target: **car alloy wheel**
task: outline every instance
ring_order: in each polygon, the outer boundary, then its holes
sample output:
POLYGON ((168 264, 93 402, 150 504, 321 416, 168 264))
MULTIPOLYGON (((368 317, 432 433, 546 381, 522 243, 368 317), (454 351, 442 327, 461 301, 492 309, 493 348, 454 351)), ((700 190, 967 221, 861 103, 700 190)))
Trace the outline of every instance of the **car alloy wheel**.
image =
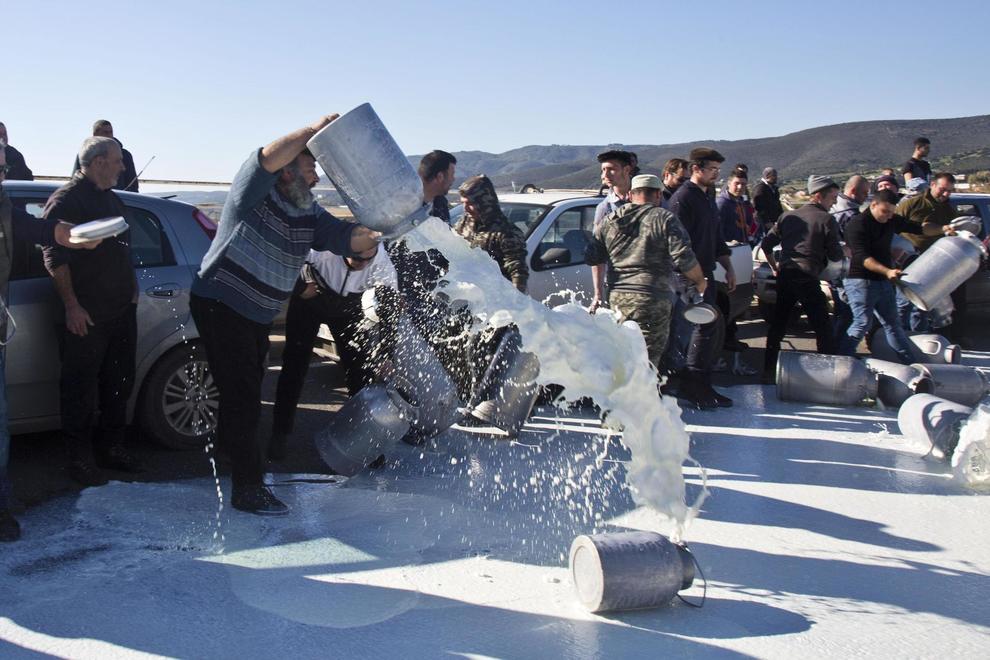
POLYGON ((200 437, 216 429, 219 401, 219 392, 206 360, 192 360, 174 371, 167 380, 163 389, 161 404, 165 419, 173 431, 186 437, 200 437))

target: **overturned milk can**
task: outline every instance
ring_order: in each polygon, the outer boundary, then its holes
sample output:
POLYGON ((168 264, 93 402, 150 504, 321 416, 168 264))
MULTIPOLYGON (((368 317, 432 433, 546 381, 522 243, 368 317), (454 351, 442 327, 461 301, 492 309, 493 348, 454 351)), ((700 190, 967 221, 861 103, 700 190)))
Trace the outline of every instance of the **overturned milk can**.
POLYGON ((478 385, 473 412, 475 416, 515 437, 527 419, 539 395, 539 387, 536 382, 539 372, 539 361, 536 355, 522 350, 522 339, 517 329, 513 328, 503 334, 492 359, 478 385))
POLYGON ((411 424, 410 433, 414 435, 416 440, 425 440, 440 434, 454 424, 459 416, 458 409, 461 404, 454 382, 430 346, 422 337, 406 316, 402 316, 399 323, 396 347, 393 354, 393 361, 396 373, 406 383, 402 389, 418 407, 418 412, 411 424))
POLYGON ((916 394, 906 400, 899 410, 897 419, 900 430, 903 435, 931 443, 933 447, 938 448, 946 458, 951 457, 959 440, 961 426, 973 412, 973 408, 966 406, 929 394, 916 394))
POLYGON ((904 296, 920 309, 928 311, 971 277, 979 268, 982 259, 986 258, 987 252, 980 240, 968 231, 960 231, 957 235, 940 238, 903 270, 903 274, 896 282, 901 289, 904 296))
POLYGON ((308 141, 307 145, 352 212, 356 221, 391 238, 404 234, 428 216, 429 210, 423 203, 422 181, 369 103, 365 103, 344 114, 321 130, 308 141))
POLYGON ((974 367, 955 364, 916 364, 912 366, 920 371, 931 380, 933 385, 931 394, 965 406, 975 406, 988 394, 988 381, 986 376, 980 371, 974 367))
POLYGON ((931 379, 925 374, 920 365, 909 365, 872 358, 863 360, 868 369, 878 374, 877 398, 887 407, 898 407, 914 393, 934 393, 934 386, 931 379))
POLYGON ((877 374, 873 372, 861 361, 851 357, 789 351, 779 353, 777 365, 776 380, 777 395, 780 400, 819 403, 829 405, 855 405, 877 396, 878 383, 877 374))
POLYGON ((619 533, 578 536, 572 543, 569 562, 573 582, 580 602, 591 612, 600 612, 650 608, 669 603, 680 591, 691 587, 695 577, 694 560, 687 546, 674 543, 662 535, 653 532, 632 531, 619 533))
POLYGON ((315 439, 317 449, 326 464, 338 473, 347 476, 356 474, 381 455, 386 453, 408 430, 417 413, 416 407, 395 387, 378 384, 373 384, 365 387, 347 401, 330 419, 325 429, 318 433, 315 439))
MULTIPOLYGON (((911 334, 909 339, 917 349, 916 353, 922 363, 929 364, 958 364, 961 360, 961 349, 959 345, 950 343, 945 337, 935 334, 911 334)), ((888 342, 884 331, 879 330, 873 335, 870 345, 870 352, 877 359, 894 362, 899 362, 900 358, 888 342)))

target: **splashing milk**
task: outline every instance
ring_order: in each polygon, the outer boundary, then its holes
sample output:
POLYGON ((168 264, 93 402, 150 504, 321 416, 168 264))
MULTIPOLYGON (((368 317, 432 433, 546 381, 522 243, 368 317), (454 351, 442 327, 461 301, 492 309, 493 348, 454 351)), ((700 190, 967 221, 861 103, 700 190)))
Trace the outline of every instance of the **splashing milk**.
POLYGON ((631 491, 637 503, 647 505, 674 520, 673 537, 679 538, 686 525, 696 516, 704 496, 703 491, 690 506, 686 505, 682 465, 689 458, 689 437, 680 418, 680 410, 671 397, 660 398, 657 388, 657 377, 648 360, 645 341, 634 323, 617 324, 609 312, 590 315, 584 308, 572 303, 553 309, 519 292, 502 275, 497 264, 481 250, 474 250, 440 220, 432 217, 405 236, 411 250, 439 249, 451 263, 441 290, 453 300, 464 300, 482 321, 498 328, 513 322, 519 329, 525 348, 540 357, 539 383, 563 385, 568 401, 590 396, 607 413, 606 422, 610 427, 623 429, 622 442, 632 451, 632 461, 627 473, 631 491))
POLYGON ((955 478, 967 486, 984 490, 990 490, 990 405, 984 403, 979 405, 961 427, 959 442, 952 456, 952 465, 955 478))

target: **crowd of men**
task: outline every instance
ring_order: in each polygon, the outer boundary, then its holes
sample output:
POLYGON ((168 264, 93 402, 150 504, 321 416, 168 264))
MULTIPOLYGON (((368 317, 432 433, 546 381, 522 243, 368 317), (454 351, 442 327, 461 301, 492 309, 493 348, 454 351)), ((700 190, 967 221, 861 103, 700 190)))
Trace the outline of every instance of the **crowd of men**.
MULTIPOLYGON (((737 279, 730 257, 730 245, 760 245, 777 279, 778 300, 768 334, 764 378, 772 381, 777 354, 795 304, 801 304, 815 332, 820 352, 852 354, 876 317, 903 361, 915 361, 906 331, 926 328, 925 314, 896 296, 893 284, 901 272, 890 245, 895 232, 907 234, 919 253, 950 228, 955 211, 947 201, 955 180, 950 173, 930 173, 927 140, 921 139, 902 172, 917 194, 900 201, 896 176, 884 174, 871 183, 857 174, 842 189, 828 177, 813 175, 807 181, 808 204, 789 212, 782 207, 776 169, 766 167, 750 195, 747 165, 735 164, 718 192, 724 156, 708 147, 667 162, 659 175, 640 174, 636 154, 613 149, 598 156, 606 196, 597 209, 585 260, 593 267, 592 314, 605 305, 642 328, 650 361, 666 380, 660 391, 702 410, 731 406, 733 401, 712 387, 711 374, 720 352, 745 350, 713 277, 717 263, 724 269, 725 289, 733 292, 737 279), (843 234, 852 262, 844 279, 831 282, 837 317, 832 321, 819 278, 827 263, 841 260, 843 234), (692 323, 688 308, 706 307, 713 319, 692 323)), ((499 329, 468 345, 459 342, 469 321, 431 295, 447 265, 438 251, 412 252, 401 240, 384 245, 378 231, 333 217, 311 194, 319 178, 307 141, 337 117, 331 114, 251 152, 234 178, 214 238, 192 285, 190 306, 219 394, 217 445, 231 460, 233 508, 265 516, 289 512, 263 483, 266 461, 285 458, 292 434, 295 411, 319 326, 326 323, 334 334, 350 394, 390 373, 395 319, 370 319, 361 297, 372 288, 390 310, 402 309, 453 375, 463 401, 476 401, 478 376, 508 328, 499 329), (271 434, 260 433, 261 390, 272 322, 288 301, 286 342, 271 434)), ((61 415, 71 477, 84 487, 107 484, 106 470, 140 471, 143 467, 124 445, 126 404, 134 384, 138 294, 128 235, 80 244, 67 240, 71 225, 125 213, 116 190, 138 190, 133 159, 115 137, 110 123, 100 119, 80 148, 71 180, 51 196, 38 223, 1 195, 0 287, 5 297, 13 231, 44 245, 45 263, 66 312, 61 337, 61 415)), ((529 274, 524 236, 503 214, 492 180, 479 174, 466 179, 458 190, 464 213, 452 230, 496 260, 504 277, 525 293, 529 274)), ((455 179, 457 160, 439 149, 423 157, 419 168, 424 202, 436 217, 449 222, 448 194, 455 179)), ((6 470, 9 436, 0 435, 0 540, 15 540, 20 527, 11 514, 6 470)), ((0 178, 32 178, 22 154, 8 144, 5 125, 0 125, 0 178)), ((0 434, 6 434, 6 404, 1 405, 0 434)))

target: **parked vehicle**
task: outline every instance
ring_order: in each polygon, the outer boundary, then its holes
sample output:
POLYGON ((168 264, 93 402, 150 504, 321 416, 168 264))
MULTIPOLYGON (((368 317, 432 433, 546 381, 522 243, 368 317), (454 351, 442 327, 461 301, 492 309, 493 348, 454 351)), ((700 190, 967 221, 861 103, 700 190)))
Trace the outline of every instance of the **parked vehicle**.
MULTIPOLYGON (((761 316, 768 322, 771 318, 773 307, 776 302, 776 280, 759 248, 754 250, 755 271, 754 275, 756 295, 761 316)), ((962 193, 953 193, 950 198, 951 203, 955 205, 961 216, 973 216, 981 218, 983 227, 979 238, 990 236, 990 194, 962 193)), ((969 309, 985 308, 990 309, 990 271, 985 263, 966 283, 966 304, 969 309)), ((830 297, 827 283, 822 282, 823 291, 830 297)))
MULTIPOLYGON (((195 207, 184 203, 141 194, 117 192, 125 206, 139 288, 138 323, 135 389, 128 406, 129 420, 138 422, 143 430, 165 445, 180 447, 198 445, 215 426, 218 397, 189 309, 189 287, 216 230, 216 223, 195 207)), ((64 322, 64 310, 42 261, 40 246, 17 242, 12 270, 8 303, 17 328, 7 348, 6 380, 11 433, 34 432, 59 428, 59 341, 56 326, 64 322)), ((13 202, 39 218, 49 195, 57 189, 57 184, 13 181, 3 184, 13 202)))
MULTIPOLYGON (((530 296, 552 306, 569 301, 572 295, 578 303, 589 305, 593 297, 591 267, 585 263, 584 253, 593 228, 595 208, 604 198, 598 195, 576 191, 499 194, 500 205, 507 218, 521 230, 526 239, 530 273, 527 290, 530 296)), ((720 288, 720 298, 729 306, 731 318, 736 318, 747 311, 753 298, 752 272, 753 268, 752 251, 748 245, 731 246, 733 266, 738 280, 736 290, 729 295, 724 283, 724 270, 718 265, 715 276, 720 288)), ((456 222, 463 213, 463 207, 459 205, 451 209, 451 221, 456 222)))

